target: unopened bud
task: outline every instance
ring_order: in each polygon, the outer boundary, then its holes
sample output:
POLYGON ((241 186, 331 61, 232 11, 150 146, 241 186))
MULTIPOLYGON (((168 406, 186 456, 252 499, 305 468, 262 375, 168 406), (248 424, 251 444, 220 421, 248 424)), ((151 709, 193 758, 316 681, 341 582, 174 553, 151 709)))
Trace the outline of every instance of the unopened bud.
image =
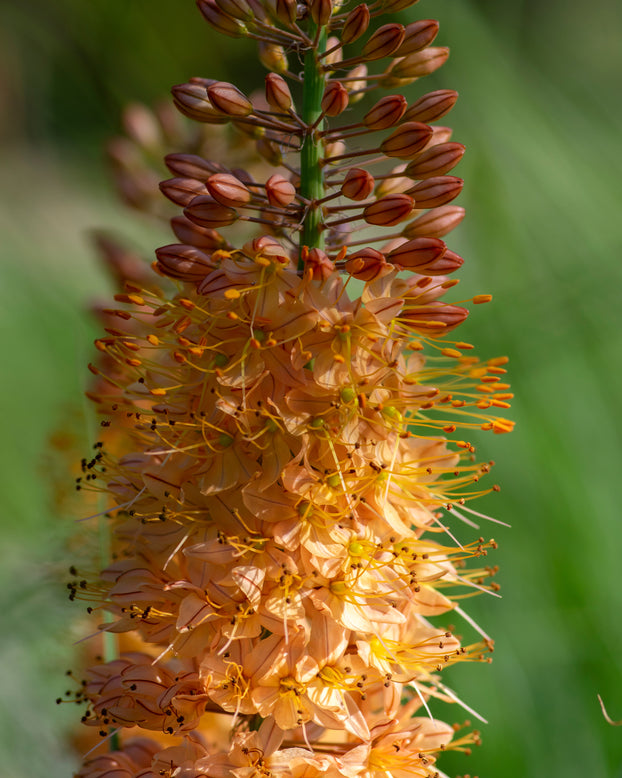
POLYGON ((329 53, 324 58, 324 63, 327 65, 334 65, 342 62, 343 59, 341 42, 336 36, 330 36, 326 42, 326 49, 329 53))
POLYGON ((220 248, 224 248, 228 245, 226 240, 217 232, 213 229, 202 227, 192 222, 185 216, 180 215, 171 219, 171 225, 174 233, 179 240, 184 244, 188 244, 203 250, 212 251, 220 248))
POLYGON ((342 113, 347 107, 349 100, 348 90, 338 81, 329 81, 326 86, 321 102, 322 111, 327 115, 333 117, 342 113))
POLYGON ((376 60, 390 55, 398 49, 404 39, 405 31, 404 26, 398 23, 390 23, 380 27, 372 35, 363 47, 361 55, 365 60, 370 61, 376 60))
POLYGON ((210 195, 201 195, 194 198, 184 210, 184 214, 193 222, 202 226, 217 229, 234 223, 239 217, 237 213, 233 208, 222 205, 214 200, 210 195))
POLYGON ((297 16, 297 4, 296 0, 275 0, 274 6, 275 16, 280 22, 286 26, 290 26, 295 24, 297 16))
POLYGON ((368 27, 370 22, 370 13, 367 4, 360 4, 349 13, 344 23, 340 37, 341 43, 344 45, 354 42, 364 34, 368 27))
POLYGON ((269 164, 275 167, 279 166, 282 162, 282 153, 275 143, 265 138, 259 138, 256 142, 256 147, 258 152, 263 158, 267 160, 269 164))
POLYGON ((174 153, 166 156, 164 162, 168 168, 174 175, 185 178, 192 178, 200 181, 204 181, 211 175, 218 172, 223 172, 223 166, 215 162, 193 154, 174 153))
POLYGON ((273 108, 286 114, 292 107, 293 102, 289 86, 283 77, 271 72, 265 78, 265 89, 266 99, 269 105, 273 108))
POLYGON ((394 52, 394 56, 399 57, 410 55, 421 50, 432 43, 438 34, 439 24, 437 20, 420 20, 410 24, 405 29, 405 34, 404 39, 398 50, 394 52))
POLYGON ((289 66, 285 50, 282 46, 271 42, 258 41, 258 54, 261 64, 269 70, 279 73, 287 72, 289 66))
POLYGON ((383 4, 382 9, 384 13, 397 13, 410 7, 418 2, 418 0, 386 0, 383 4))
POLYGON ((255 260, 262 260, 268 259, 279 264, 289 264, 289 258, 288 253, 284 248, 276 239, 271 236, 264 235, 254 239, 246 243, 243 248, 244 253, 255 260))
POLYGON ((295 200, 296 194, 296 189, 291 182, 279 174, 275 174, 266 181, 265 189, 268 200, 272 206, 284 208, 291 204, 295 200))
POLYGON ((406 122, 398 127, 381 145, 381 149, 383 153, 390 157, 396 157, 402 159, 409 159, 415 156, 428 142, 432 134, 432 129, 427 125, 417 122, 406 122))
POLYGON ((335 267, 333 263, 325 252, 317 248, 309 249, 303 249, 303 257, 305 268, 310 268, 312 273, 313 280, 319 280, 323 281, 327 279, 334 273, 335 267))
POLYGON ((391 76, 398 79, 405 78, 419 78, 431 74, 441 67, 447 59, 449 55, 449 49, 446 47, 428 47, 423 50, 407 56, 400 60, 396 61, 391 69, 391 76))
POLYGON ((243 206, 249 203, 251 199, 251 194, 245 185, 234 176, 229 174, 216 174, 209 177, 206 183, 209 193, 215 201, 225 206, 229 206, 234 208, 243 206))
POLYGON ((370 129, 375 130, 387 129, 393 126, 402 118, 407 106, 406 98, 401 95, 392 95, 381 98, 365 115, 363 119, 363 124, 370 129))
POLYGON ((452 90, 437 90, 424 95, 420 98, 408 108, 404 116, 405 121, 419 121, 425 123, 433 122, 447 114, 453 107, 458 97, 458 93, 452 90))
POLYGON ((324 158, 329 162, 331 158, 341 156, 346 150, 346 144, 342 141, 321 141, 324 148, 324 158))
POLYGON ((458 196, 463 189, 463 183, 462 179, 452 176, 440 176, 436 177, 432 177, 423 181, 407 192, 415 199, 417 209, 423 209, 434 208, 450 202, 458 196))
POLYGON ((357 168, 353 168, 348 171, 345 177, 341 190, 341 194, 350 200, 359 201, 364 200, 372 194, 374 188, 375 180, 372 175, 363 169, 357 168))
POLYGON ((182 114, 197 121, 213 124, 223 124, 229 121, 228 117, 223 116, 221 112, 216 110, 210 101, 207 96, 205 87, 197 83, 190 82, 185 84, 177 85, 172 88, 172 93, 175 105, 182 114))
POLYGON ((414 202, 412 198, 404 194, 395 194, 384 197, 377 200, 365 208, 363 212, 363 218, 369 224, 380 226, 392 226, 406 219, 411 212, 414 206, 414 202))
POLYGON ((332 7, 332 0, 312 0, 311 5, 311 16, 313 20, 317 25, 322 26, 326 25, 329 21, 331 17, 333 8, 332 7))
POLYGON ((422 236, 439 237, 443 237, 453 230, 463 219, 465 215, 465 209, 459 206, 448 205, 435 208, 423 214, 408 224, 404 229, 402 234, 408 238, 412 238, 422 236))
POLYGON ((159 184, 159 188, 166 197, 177 205, 184 206, 188 205, 193 198, 200 194, 207 194, 207 190, 203 182, 190 178, 173 178, 164 181, 159 184))
POLYGON ((230 37, 241 37, 247 33, 247 28, 239 21, 221 10, 214 0, 197 0, 197 4, 200 11, 209 24, 218 31, 230 37))
POLYGON ((215 0, 216 4, 221 11, 226 15, 242 21, 248 21, 252 19, 254 15, 248 4, 243 0, 215 0))
POLYGON ((426 267, 432 264, 437 260, 446 252, 446 244, 440 239, 425 237, 409 240, 391 251, 387 256, 388 261, 403 268, 416 271, 419 273, 427 273, 426 267))
POLYGON ((141 147, 148 150, 158 150, 162 143, 162 136, 161 129, 154 115, 146 106, 134 103, 128 106, 123 112, 122 120, 124 128, 129 137, 133 140, 141 147))
POLYGON ((435 301, 420 306, 414 305, 406 307, 400 314, 400 322, 407 327, 421 334, 432 336, 441 336, 459 326, 467 317, 469 313, 465 308, 435 301))
POLYGON ((227 82, 216 82, 209 86, 207 90, 208 96, 211 102, 216 109, 229 116, 247 116, 253 112, 253 106, 249 99, 238 89, 234 85, 227 82))
POLYGON ((210 261, 210 256, 192 245, 173 244, 156 249, 155 253, 158 261, 158 269, 166 276, 188 282, 195 282, 204 279, 214 266, 210 261))
POLYGON ((394 270, 393 266, 387 263, 384 255, 380 252, 370 247, 363 249, 348 257, 345 264, 345 269, 347 273, 362 281, 369 282, 388 274, 394 270))
POLYGON ((425 179, 435 176, 441 176, 448 172, 458 164, 465 152, 465 148, 462 144, 453 142, 435 145, 425 149, 408 166, 406 171, 409 176, 414 179, 425 179))
POLYGON ((350 103, 351 105, 364 97, 362 91, 366 88, 367 82, 368 68, 364 63, 355 67, 347 74, 348 78, 348 86, 350 93, 350 103), (352 94, 357 92, 361 94, 352 94))

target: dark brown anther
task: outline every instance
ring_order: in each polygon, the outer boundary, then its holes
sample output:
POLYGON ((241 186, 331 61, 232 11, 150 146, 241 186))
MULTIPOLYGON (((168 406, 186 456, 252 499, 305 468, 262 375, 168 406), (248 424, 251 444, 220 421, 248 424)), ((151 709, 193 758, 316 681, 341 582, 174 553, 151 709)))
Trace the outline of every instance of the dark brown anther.
POLYGON ((398 49, 394 52, 394 56, 399 57, 410 55, 421 50, 432 43, 438 34, 439 24, 437 20, 420 20, 406 26, 404 40, 398 49))
POLYGON ((338 81, 329 81, 325 88, 321 103, 321 107, 324 114, 333 117, 342 113, 348 105, 349 99, 349 95, 347 89, 338 81))
POLYGON ((382 253, 372 248, 366 247, 346 258, 345 267, 346 272, 359 280, 369 282, 388 274, 394 270, 393 265, 389 264, 382 253))
POLYGON ((417 209, 423 209, 434 208, 450 202, 458 196, 462 190, 463 186, 462 179, 452 176, 440 176, 429 178, 425 180, 408 190, 408 194, 415 198, 417 209))
POLYGON ((370 129, 375 130, 387 129, 395 125, 402 117, 407 107, 407 103, 406 98, 401 95, 390 95, 380 99, 365 115, 363 119, 363 124, 370 129))
POLYGON ((372 194, 375 184, 375 180, 372 175, 363 169, 357 168, 352 168, 347 173, 341 188, 341 194, 350 200, 359 201, 364 200, 372 194))
POLYGON ((293 102, 289 86, 283 77, 272 72, 265 76, 265 91, 266 99, 269 105, 276 110, 286 113, 292 108, 293 102))
POLYGON ((439 237, 443 237, 453 230, 463 219, 465 215, 465 209, 459 206, 448 205, 435 208, 423 214, 408 224, 404 229, 402 233, 405 237, 410 238, 422 236, 439 237))
POLYGON ((240 37, 246 34, 247 30, 244 24, 221 10, 214 0, 197 0, 197 5, 200 11, 209 24, 218 31, 230 37, 240 37))
POLYGON ((266 181, 265 187, 268 200, 271 205, 277 207, 284 208, 291 204, 295 199, 296 195, 296 189, 292 183, 279 174, 275 174, 266 181))
POLYGON ((332 0, 312 0, 311 5, 311 17, 316 24, 320 26, 325 26, 330 21, 332 14, 332 0))
POLYGON ((184 206, 188 205, 193 198, 200 194, 207 194, 207 190, 205 186, 202 182, 192 178, 174 178, 163 181, 159 184, 159 188, 166 197, 177 205, 184 206))
POLYGON ((228 116, 239 117, 247 116, 253 112, 253 106, 249 99, 238 89, 234 85, 227 82, 215 82, 207 88, 208 97, 215 108, 228 116))
POLYGON ((391 55, 401 44, 404 38, 405 30, 404 26, 398 23, 390 23, 380 27, 379 29, 375 31, 363 47, 361 55, 364 60, 369 61, 373 61, 391 55))
POLYGON ((459 143, 454 142, 452 143, 445 143, 432 146, 422 151, 408 166, 405 171, 408 176, 414 179, 426 179, 435 176, 442 176, 456 166, 460 162, 465 151, 465 147, 459 143))
POLYGON ((428 142, 432 134, 432 129, 427 125, 417 122, 406 122, 398 127, 381 145, 381 149, 383 153, 390 157, 395 157, 401 159, 410 159, 416 155, 428 142))
POLYGON ((239 217, 236 211, 230 207, 224 206, 217 202, 210 195, 196 196, 185 209, 184 214, 193 222, 201 226, 217 229, 234 223, 239 217))
POLYGON ((370 13, 367 4, 361 4, 356 7, 348 14, 341 32, 340 39, 342 45, 346 45, 355 41, 365 33, 370 23, 370 13))
POLYGON ((166 276, 187 282, 196 282, 204 279, 214 267, 210 260, 209 255, 192 246, 180 244, 172 244, 156 249, 156 254, 158 262, 158 269, 166 276))
POLYGON ((419 273, 428 273, 426 267, 433 264, 446 252, 446 244, 441 240, 436 238, 424 237, 420 237, 406 242, 391 251, 387 255, 387 260, 392 263, 406 269, 413 270, 419 273))
POLYGON ((209 193, 215 201, 225 206, 229 206, 234 208, 243 206, 249 203, 251 199, 251 193, 243 183, 233 175, 220 173, 210 176, 206 183, 209 193))
POLYGON ((172 88, 172 93, 175 105, 182 114, 197 121, 213 124, 223 124, 228 122, 229 118, 216 110, 208 98, 206 92, 205 87, 200 84, 190 82, 185 84, 177 85, 172 88))
POLYGON ((226 240, 215 230, 199 226, 193 223, 184 216, 180 215, 171 219, 171 225, 174 233, 181 242, 204 250, 211 251, 221 248, 225 248, 228 244, 226 240))
POLYGON ((408 217, 414 206, 414 202, 412 198, 404 194, 394 194, 381 198, 365 208, 363 212, 363 218, 369 224, 380 226, 392 226, 399 223, 408 217))
POLYGON ((455 103, 458 97, 458 92, 451 90, 437 90, 424 95, 409 107, 404 115, 405 121, 416 121, 427 123, 435 121, 441 118, 451 110, 455 103))

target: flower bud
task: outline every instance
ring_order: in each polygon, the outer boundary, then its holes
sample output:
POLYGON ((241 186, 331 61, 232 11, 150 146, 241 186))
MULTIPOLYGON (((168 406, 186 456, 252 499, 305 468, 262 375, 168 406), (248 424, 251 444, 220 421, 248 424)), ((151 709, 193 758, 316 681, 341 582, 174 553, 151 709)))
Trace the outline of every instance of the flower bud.
POLYGON ((218 31, 230 37, 241 37, 247 33, 247 28, 239 21, 221 10, 214 0, 197 0, 197 5, 200 11, 209 24, 218 31))
POLYGON ((252 113, 253 107, 249 99, 238 89, 234 85, 227 82, 215 82, 209 86, 207 90, 209 99, 216 109, 229 116, 243 117, 252 113))
POLYGON ((184 214, 193 222, 201 226, 217 229, 231 224, 236 221, 239 217, 237 213, 233 208, 222 205, 214 200, 210 195, 199 195, 193 199, 190 203, 184 210, 184 214))
POLYGON ((390 75, 395 78, 399 79, 406 78, 419 78, 428 75, 432 73, 442 66, 449 56, 449 49, 446 47, 429 47, 394 62, 392 64, 390 75))
POLYGON ((383 5, 382 9, 384 13, 397 13, 410 7, 418 2, 418 0, 386 0, 383 5))
POLYGON ((176 204, 182 206, 188 205, 193 198, 200 194, 207 194, 207 190, 203 182, 197 180, 192 178, 173 178, 160 182, 159 187, 163 194, 170 200, 176 204))
POLYGON ((382 143, 380 147, 383 153, 390 157, 396 157, 402 159, 410 159, 416 154, 425 146, 432 134, 432 129, 427 125, 417 122, 408 122, 401 125, 382 143))
POLYGON ((363 124, 371 130, 376 130, 387 129, 393 126, 402 118, 407 106, 406 98, 401 95, 391 95, 380 99, 365 115, 363 119, 363 124))
POLYGON ((405 30, 404 26, 398 23, 390 23, 380 27, 372 35, 363 47, 361 55, 365 60, 370 61, 376 60, 391 55, 400 45, 404 38, 405 30))
POLYGON ((333 117, 342 113, 347 107, 349 100, 348 90, 338 81, 329 81, 326 86, 321 102, 322 111, 327 115, 333 117))
POLYGON ((224 248, 228 245, 226 240, 217 232, 213 229, 202 227, 192 222, 182 215, 171 218, 171 225, 174 233, 181 242, 205 250, 212 251, 220 248, 224 248))
POLYGON ((465 152, 465 148, 462 144, 453 142, 438 144, 425 149, 410 163, 406 169, 406 173, 413 179, 425 179, 434 176, 441 176, 451 170, 458 164, 465 152))
POLYGON ((305 247, 302 254, 304 262, 305 269, 310 268, 313 280, 318 280, 323 281, 331 277, 335 270, 335 266, 326 253, 319 248, 313 248, 309 251, 305 247))
POLYGON ((347 273, 362 281, 369 282, 388 274, 394 270, 393 266, 387 263, 384 255, 380 252, 372 248, 367 247, 346 258, 345 269, 347 273))
POLYGON ((274 9, 276 18, 285 26, 291 26, 296 23, 297 13, 297 5, 296 0, 275 0, 274 9))
POLYGON ((404 229, 402 233, 405 237, 410 238, 422 236, 439 237, 443 237, 453 230, 461 222, 465 215, 465 209, 459 206, 448 205, 435 208, 423 214, 408 224, 404 229))
POLYGON ((293 102, 289 86, 283 77, 272 72, 265 76, 265 93, 268 104, 273 108, 286 114, 292 108, 293 102))
POLYGON ((375 181, 372 175, 363 169, 357 168, 352 168, 347 173, 341 188, 341 194, 350 200, 359 201, 364 200, 372 194, 374 187, 375 181))
POLYGON ((225 168, 218 163, 193 154, 174 153, 166 156, 164 160, 167 167, 174 175, 186 178, 192 178, 201 181, 205 181, 210 175, 220 172, 224 172, 225 168))
POLYGON ((458 93, 452 90, 437 90, 424 95, 409 107, 404 115, 405 121, 416 121, 427 123, 438 120, 448 113, 454 105, 458 97, 458 93))
POLYGON ((326 49, 328 53, 324 58, 324 63, 327 65, 334 65, 342 62, 343 58, 343 53, 340 40, 336 36, 332 36, 327 39, 326 45, 326 49))
POLYGON ((342 141, 321 141, 324 149, 324 158, 329 161, 331 158, 339 156, 346 152, 346 144, 342 141))
POLYGON ((420 273, 427 273, 426 267, 433 264, 446 252, 446 245, 442 240, 434 238, 424 237, 420 237, 406 242, 389 252, 387 256, 388 261, 403 268, 416 271, 420 273))
POLYGON ((261 260, 269 259, 280 264, 288 264, 290 260, 287 252, 278 240, 270 236, 264 235, 247 242, 243 247, 244 253, 256 261, 261 260))
POLYGON ((467 318, 469 311, 461 307, 435 301, 420 306, 416 305, 408 305, 400 314, 399 319, 404 326, 421 334, 433 337, 445 334, 461 324, 467 318))
POLYGON ((271 165, 275 167, 279 166, 282 162, 283 157, 281 152, 277 145, 272 141, 262 137, 256 140, 256 146, 257 152, 271 165))
POLYGON ((463 189, 463 183, 462 179, 452 176, 439 176, 427 179, 418 184, 408 191, 408 194, 415 198, 416 206, 419 209, 426 209, 444 205, 457 197, 463 189))
POLYGON ((331 17, 333 9, 331 0, 312 0, 311 5, 311 16, 313 20, 317 25, 322 26, 326 25, 329 21, 331 17))
POLYGON ((156 249, 156 254, 158 262, 158 269, 166 276, 188 282, 196 282, 204 279, 214 266, 210 261, 210 256, 192 245, 173 244, 156 249))
POLYGON ((146 106, 135 103, 126 107, 122 116, 123 126, 128 136, 139 146, 145 149, 154 151, 158 151, 163 142, 161 129, 153 113, 146 106))
POLYGON ((252 19, 254 15, 248 4, 243 0, 215 0, 217 6, 224 14, 235 19, 243 21, 248 21, 252 19))
POLYGON ((398 49, 394 52, 394 56, 399 57, 406 56, 417 52, 430 45, 437 36, 439 28, 439 23, 435 20, 421 20, 407 25, 403 42, 398 49))
POLYGON ((229 121, 228 117, 222 115, 222 113, 216 110, 206 95, 205 87, 197 83, 190 82, 185 84, 177 85, 172 88, 172 93, 175 105, 182 114, 197 121, 213 124, 223 124, 229 121))
POLYGON ((344 45, 354 42, 364 34, 368 27, 370 22, 370 13, 367 4, 360 4, 351 11, 348 15, 343 26, 340 37, 341 43, 344 45))
POLYGON ((296 194, 296 187, 280 174, 275 174, 266 181, 266 193, 269 202, 272 206, 284 208, 291 204, 295 200, 296 194))
POLYGON ((365 89, 367 85, 367 79, 368 71, 367 67, 364 63, 355 67, 347 74, 349 79, 355 79, 357 80, 348 81, 348 87, 350 94, 350 103, 351 105, 362 99, 363 94, 352 94, 365 89))
POLYGON ((225 206, 238 207, 248 204, 251 199, 251 194, 245 185, 234 176, 229 174, 216 174, 209 177, 206 183, 209 193, 215 201, 225 206))
POLYGON ((287 71, 289 66, 286 54, 284 48, 280 45, 265 41, 258 41, 258 56, 261 64, 269 70, 279 73, 287 71))
POLYGON ((363 212, 363 218, 369 224, 380 226, 392 226, 406 219, 411 212, 414 206, 414 200, 406 194, 386 195, 388 196, 379 199, 365 208, 363 212))

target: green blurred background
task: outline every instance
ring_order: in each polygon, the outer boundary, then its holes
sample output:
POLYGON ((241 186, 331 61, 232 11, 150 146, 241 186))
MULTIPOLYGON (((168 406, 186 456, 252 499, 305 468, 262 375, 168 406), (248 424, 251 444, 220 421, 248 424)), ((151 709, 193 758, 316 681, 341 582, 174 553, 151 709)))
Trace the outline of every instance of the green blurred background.
MULTIPOLYGON (((493 561, 501 566, 502 601, 482 596, 470 602, 471 611, 497 642, 494 665, 455 668, 449 682, 491 723, 483 727, 484 745, 469 758, 448 756, 440 765, 451 775, 468 772, 486 778, 619 778, 622 774, 622 731, 605 723, 596 698, 601 693, 613 718, 622 718, 622 598, 617 576, 622 564, 622 536, 617 491, 621 468, 622 324, 622 193, 622 7, 618 0, 512 0, 424 0, 403 16, 441 19, 440 43, 452 46, 452 58, 434 79, 408 89, 409 98, 431 88, 456 88, 462 95, 450 118, 456 137, 469 148, 458 172, 467 182, 461 201, 469 215, 449 243, 467 258, 460 291, 493 293, 494 304, 475 309, 460 337, 476 342, 481 356, 510 355, 517 427, 512 435, 479 440, 481 457, 497 459, 496 477, 503 491, 478 505, 511 523, 513 528, 483 527, 501 543, 493 561)), ((107 284, 95 262, 86 231, 95 227, 115 228, 147 252, 171 239, 151 222, 129 214, 117 204, 101 158, 104 140, 119 130, 121 106, 130 101, 151 102, 193 74, 228 79, 249 90, 264 81, 247 44, 215 36, 201 20, 191 0, 5 0, 0 9, 0 324, 2 331, 0 489, 2 532, 0 586, 0 772, 4 778, 59 778, 70 775, 75 758, 64 744, 65 734, 79 712, 70 705, 57 707, 77 631, 70 625, 81 607, 67 604, 62 582, 71 560, 72 515, 60 516, 54 502, 72 486, 62 454, 49 448, 51 434, 63 446, 63 431, 75 435, 84 454, 93 440, 82 399, 95 329, 85 312, 88 302, 106 295, 107 284)))

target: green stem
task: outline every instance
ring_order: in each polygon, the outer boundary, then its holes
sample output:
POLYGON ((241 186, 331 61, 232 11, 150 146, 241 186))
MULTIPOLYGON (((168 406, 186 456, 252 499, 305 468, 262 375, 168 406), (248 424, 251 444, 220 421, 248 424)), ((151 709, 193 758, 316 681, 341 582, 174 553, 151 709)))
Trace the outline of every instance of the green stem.
MULTIPOLYGON (((304 65, 302 120, 309 127, 314 125, 321 113, 321 103, 325 86, 325 77, 318 57, 325 51, 327 34, 325 26, 319 34, 317 47, 311 48, 306 52, 304 65)), ((321 146, 314 131, 307 133, 301 151, 301 175, 300 194, 313 203, 323 198, 324 192, 323 174, 320 164, 321 146)), ((303 222, 300 249, 305 246, 309 248, 322 248, 324 244, 323 230, 320 229, 322 216, 321 206, 311 205, 306 212, 303 222)), ((311 21, 309 32, 311 39, 316 35, 316 25, 311 21)), ((303 269, 303 262, 299 259, 299 270, 303 269)), ((317 129, 321 129, 322 122, 317 129)))

